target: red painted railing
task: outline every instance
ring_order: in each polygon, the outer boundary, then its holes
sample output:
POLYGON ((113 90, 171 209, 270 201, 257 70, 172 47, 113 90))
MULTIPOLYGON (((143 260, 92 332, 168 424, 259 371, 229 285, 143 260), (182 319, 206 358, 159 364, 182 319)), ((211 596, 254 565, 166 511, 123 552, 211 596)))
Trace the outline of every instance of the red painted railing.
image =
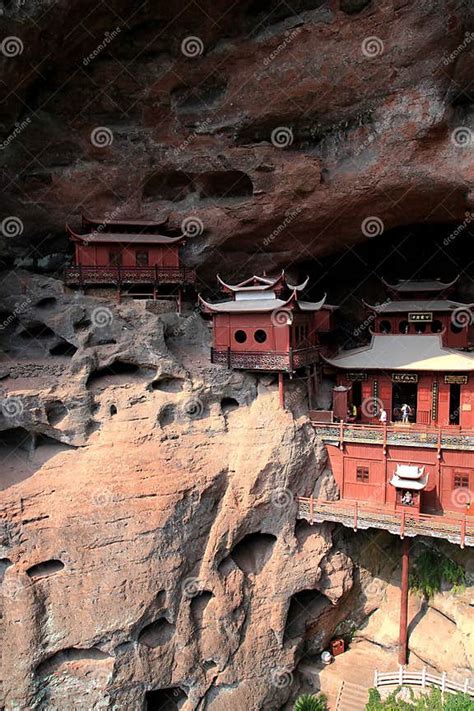
POLYGON ((196 274, 194 270, 182 267, 138 266, 121 266, 117 265, 101 266, 87 266, 77 265, 65 269, 65 283, 77 285, 109 283, 116 284, 138 283, 163 284, 194 284, 196 280, 196 274))
POLYGON ((311 523, 330 521, 338 522, 355 530, 373 528, 385 529, 402 537, 409 536, 422 535, 446 539, 464 546, 474 546, 474 518, 463 514, 436 515, 426 514, 410 510, 399 512, 386 508, 373 506, 359 501, 346 499, 334 501, 319 500, 312 497, 297 497, 298 517, 306 519, 311 523))
POLYGON ((359 424, 344 422, 335 423, 317 422, 317 411, 310 411, 310 417, 316 432, 322 440, 328 443, 341 445, 345 442, 390 445, 425 447, 440 449, 474 449, 474 430, 462 429, 458 426, 438 427, 431 425, 399 425, 359 424))

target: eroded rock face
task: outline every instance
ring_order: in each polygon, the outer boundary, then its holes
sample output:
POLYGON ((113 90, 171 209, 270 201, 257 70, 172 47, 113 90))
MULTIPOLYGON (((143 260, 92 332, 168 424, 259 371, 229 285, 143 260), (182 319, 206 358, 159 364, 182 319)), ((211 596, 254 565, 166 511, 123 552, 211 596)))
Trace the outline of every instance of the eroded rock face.
MULTIPOLYGON (((472 128, 472 4, 466 0, 417 1, 413 0, 299 0, 286 5, 251 0, 230 5, 223 0, 196 4, 146 5, 132 11, 125 0, 114 0, 102 9, 84 0, 61 3, 38 0, 32 5, 9 2, 0 25, 23 44, 23 52, 2 57, 6 99, 1 117, 6 137, 2 153, 4 214, 21 219, 23 234, 14 223, 3 240, 3 254, 20 255, 31 241, 39 248, 27 257, 33 264, 45 254, 67 252, 64 221, 77 222, 82 211, 126 217, 166 218, 175 227, 191 216, 201 219, 203 231, 188 242, 185 259, 213 283, 216 270, 247 272, 247 254, 252 253, 252 270, 285 267, 367 239, 360 226, 368 216, 382 220, 385 231, 400 225, 462 222, 472 206, 472 167, 469 146, 472 128), (59 31, 69 42, 56 43, 59 31), (41 71, 32 70, 41 56, 41 71)), ((368 235, 377 233, 379 223, 373 223, 368 235)))
POLYGON ((259 378, 208 364, 209 328, 197 313, 156 315, 148 312, 144 301, 119 304, 64 292, 57 281, 24 275, 4 277, 1 308, 17 314, 1 344, 5 351, 1 391, 2 485, 2 579, 3 648, 12 650, 3 656, 5 708, 60 709, 66 698, 72 708, 142 708, 146 693, 173 693, 183 701, 185 709, 238 707, 269 709, 284 703, 291 693, 292 672, 309 642, 323 647, 340 618, 339 605, 352 587, 352 565, 349 556, 333 548, 330 528, 321 525, 305 532, 295 527, 295 494, 309 492, 325 464, 306 416, 303 395, 297 383, 288 394, 294 413, 279 410, 276 382, 269 376, 259 378), (73 355, 49 355, 51 345, 59 336, 77 348, 73 355), (21 334, 34 322, 33 352, 36 369, 28 370, 30 359, 21 334), (41 338, 41 324, 50 330, 41 338))

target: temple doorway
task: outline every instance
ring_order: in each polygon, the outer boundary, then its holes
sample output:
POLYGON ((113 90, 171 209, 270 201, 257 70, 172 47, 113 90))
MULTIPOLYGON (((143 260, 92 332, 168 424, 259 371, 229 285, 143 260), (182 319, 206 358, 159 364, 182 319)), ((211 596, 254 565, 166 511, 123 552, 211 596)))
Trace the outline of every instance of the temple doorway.
POLYGON ((460 384, 450 384, 449 411, 449 421, 450 425, 460 425, 460 396, 461 388, 460 384))
POLYGON ((411 413, 409 416, 409 422, 416 422, 417 396, 418 383, 394 383, 392 391, 392 420, 396 422, 402 421, 402 413, 401 409, 403 404, 407 404, 411 409, 411 413))

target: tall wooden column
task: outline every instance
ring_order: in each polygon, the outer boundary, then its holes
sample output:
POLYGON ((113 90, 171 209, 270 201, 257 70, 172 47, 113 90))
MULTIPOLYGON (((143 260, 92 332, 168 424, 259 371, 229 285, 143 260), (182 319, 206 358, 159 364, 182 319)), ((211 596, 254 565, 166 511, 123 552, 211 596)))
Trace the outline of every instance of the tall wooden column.
POLYGON ((408 601, 409 579, 409 558, 410 544, 409 540, 406 536, 402 541, 402 559, 401 582, 401 594, 400 617, 399 644, 399 665, 407 665, 408 645, 407 631, 408 627, 408 601))
POLYGON ((283 372, 280 371, 278 374, 279 397, 279 404, 282 409, 286 408, 285 407, 284 388, 284 379, 283 372))

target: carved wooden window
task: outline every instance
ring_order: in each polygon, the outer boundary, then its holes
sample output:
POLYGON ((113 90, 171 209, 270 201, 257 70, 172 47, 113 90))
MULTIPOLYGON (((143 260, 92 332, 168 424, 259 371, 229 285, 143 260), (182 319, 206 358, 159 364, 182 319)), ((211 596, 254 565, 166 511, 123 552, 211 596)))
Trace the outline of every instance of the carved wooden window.
POLYGON ((455 472, 453 480, 454 488, 469 488, 469 475, 463 473, 455 472))
POLYGON ((115 249, 113 250, 109 250, 109 265, 114 266, 121 266, 122 262, 122 256, 120 250, 115 249))
POLYGON ((362 482, 367 482, 369 479, 369 468, 367 467, 357 467, 356 474, 356 480, 362 482))
POLYGON ((136 266, 148 266, 149 262, 149 252, 144 250, 139 250, 141 251, 136 251, 136 266))

